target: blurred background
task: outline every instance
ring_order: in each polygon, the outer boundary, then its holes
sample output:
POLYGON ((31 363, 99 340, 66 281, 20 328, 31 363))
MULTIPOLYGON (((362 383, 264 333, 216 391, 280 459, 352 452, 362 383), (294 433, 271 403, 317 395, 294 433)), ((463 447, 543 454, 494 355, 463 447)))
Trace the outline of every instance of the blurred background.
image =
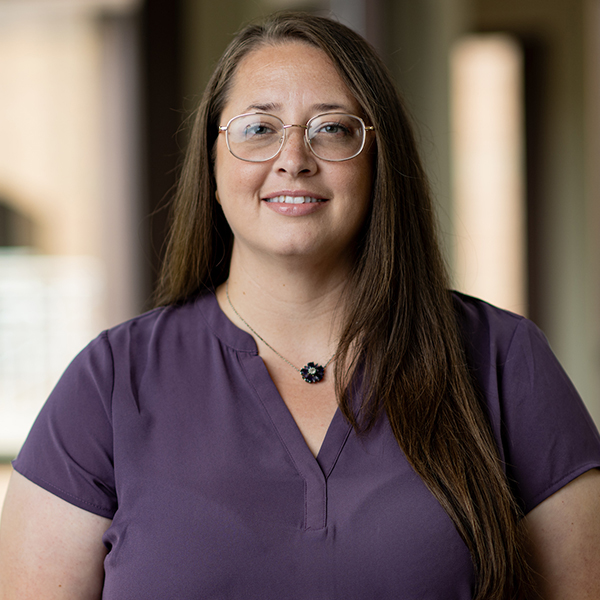
POLYGON ((545 331, 553 348, 580 391, 598 424, 600 413, 600 0, 50 0, 0 0, 0 498, 13 459, 45 398, 71 358, 100 331, 149 308, 168 219, 167 207, 186 139, 185 120, 197 102, 213 66, 235 31, 245 22, 275 10, 298 9, 336 17, 368 38, 389 66, 416 120, 421 147, 437 200, 441 231, 455 287, 531 318, 545 331))

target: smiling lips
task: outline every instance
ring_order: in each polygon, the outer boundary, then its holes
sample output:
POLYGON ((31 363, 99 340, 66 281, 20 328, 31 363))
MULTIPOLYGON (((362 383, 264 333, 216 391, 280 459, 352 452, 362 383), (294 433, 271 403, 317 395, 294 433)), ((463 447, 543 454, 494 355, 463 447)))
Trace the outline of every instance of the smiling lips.
POLYGON ((270 198, 265 198, 266 202, 271 203, 301 204, 310 203, 315 203, 322 202, 325 200, 309 196, 297 196, 281 195, 270 198))

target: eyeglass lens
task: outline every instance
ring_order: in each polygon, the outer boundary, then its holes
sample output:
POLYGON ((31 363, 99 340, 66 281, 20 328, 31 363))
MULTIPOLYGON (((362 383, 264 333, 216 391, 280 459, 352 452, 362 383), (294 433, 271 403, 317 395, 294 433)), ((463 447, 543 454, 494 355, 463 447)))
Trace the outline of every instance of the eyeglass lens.
MULTIPOLYGON (((317 115, 307 123, 306 137, 314 154, 319 158, 332 161, 346 160, 355 156, 362 150, 365 137, 365 130, 361 120, 351 115, 335 113, 317 115)), ((284 143, 285 135, 284 123, 277 117, 266 114, 251 114, 237 116, 228 123, 227 137, 230 150, 235 156, 243 160, 260 162, 273 158, 279 151, 284 143)))

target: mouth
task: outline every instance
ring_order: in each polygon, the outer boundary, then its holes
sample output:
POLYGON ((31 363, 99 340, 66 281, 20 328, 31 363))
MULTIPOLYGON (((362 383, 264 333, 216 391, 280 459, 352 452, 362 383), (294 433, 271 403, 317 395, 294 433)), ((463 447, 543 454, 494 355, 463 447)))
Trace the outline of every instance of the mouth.
POLYGON ((273 197, 264 199, 266 202, 271 203, 299 204, 316 203, 327 201, 324 199, 308 196, 299 196, 281 195, 273 197))

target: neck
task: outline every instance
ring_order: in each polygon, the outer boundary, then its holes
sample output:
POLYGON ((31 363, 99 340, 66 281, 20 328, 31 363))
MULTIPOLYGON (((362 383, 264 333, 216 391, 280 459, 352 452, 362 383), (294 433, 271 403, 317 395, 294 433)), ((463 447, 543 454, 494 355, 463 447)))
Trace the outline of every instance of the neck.
MULTIPOLYGON (((222 309, 232 322, 248 332, 248 325, 271 346, 293 363, 300 366, 313 359, 324 365, 335 351, 343 323, 343 291, 347 281, 348 272, 342 269, 322 268, 317 264, 307 264, 308 260, 296 261, 292 260, 278 261, 251 261, 241 257, 234 252, 232 256, 228 285, 230 300, 240 316, 236 315, 227 301, 224 284, 217 291, 217 298, 222 309)), ((262 351, 260 340, 256 341, 262 351)))

